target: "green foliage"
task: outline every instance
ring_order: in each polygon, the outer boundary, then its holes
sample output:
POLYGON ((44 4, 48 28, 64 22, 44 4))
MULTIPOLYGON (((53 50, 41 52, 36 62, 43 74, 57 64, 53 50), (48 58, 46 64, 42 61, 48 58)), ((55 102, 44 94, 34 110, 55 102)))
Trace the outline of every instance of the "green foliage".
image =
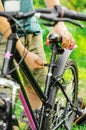
POLYGON ((85 130, 86 129, 86 125, 85 124, 80 126, 74 125, 74 126, 72 130, 85 130))
POLYGON ((43 0, 33 0, 35 8, 38 8, 45 7, 45 4, 43 0))
POLYGON ((77 47, 73 52, 71 56, 71 58, 75 60, 77 63, 79 69, 79 73, 80 79, 85 79, 86 77, 86 23, 85 22, 81 22, 82 25, 83 23, 84 28, 82 29, 73 25, 69 24, 66 24, 69 26, 67 26, 69 30, 72 34, 75 40, 77 47))
MULTIPOLYGON (((85 9, 86 9, 86 0, 60 0, 61 4, 65 6, 70 8, 71 9, 80 10, 78 11, 85 9)), ((36 8, 45 7, 45 5, 44 0, 33 0, 34 4, 36 8)))
POLYGON ((86 0, 60 0, 62 5, 63 5, 70 8, 70 9, 74 9, 79 11, 85 9, 86 9, 86 0))

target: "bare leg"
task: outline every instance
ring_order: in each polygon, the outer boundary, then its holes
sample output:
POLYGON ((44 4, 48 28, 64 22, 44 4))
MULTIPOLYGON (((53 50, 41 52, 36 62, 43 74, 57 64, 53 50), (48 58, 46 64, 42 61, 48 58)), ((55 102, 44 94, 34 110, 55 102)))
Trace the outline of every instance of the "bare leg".
POLYGON ((41 101, 37 95, 32 87, 26 87, 26 89, 27 95, 31 104, 32 109, 34 110, 42 106, 42 102, 41 101))

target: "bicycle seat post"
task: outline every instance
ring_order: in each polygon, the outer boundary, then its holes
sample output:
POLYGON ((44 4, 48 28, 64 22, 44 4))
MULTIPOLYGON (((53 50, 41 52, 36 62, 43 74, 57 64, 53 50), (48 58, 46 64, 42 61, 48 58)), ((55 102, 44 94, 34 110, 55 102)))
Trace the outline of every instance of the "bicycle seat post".
POLYGON ((49 85, 51 78, 53 74, 53 68, 56 67, 55 62, 57 53, 58 54, 63 52, 58 50, 61 48, 62 49, 59 44, 61 44, 62 40, 62 39, 59 35, 55 34, 50 34, 49 37, 49 42, 51 46, 52 52, 50 62, 49 66, 48 64, 49 68, 47 77, 46 81, 47 80, 46 88, 48 88, 48 89, 46 89, 45 95, 48 96, 48 94, 49 86, 51 85, 49 85))

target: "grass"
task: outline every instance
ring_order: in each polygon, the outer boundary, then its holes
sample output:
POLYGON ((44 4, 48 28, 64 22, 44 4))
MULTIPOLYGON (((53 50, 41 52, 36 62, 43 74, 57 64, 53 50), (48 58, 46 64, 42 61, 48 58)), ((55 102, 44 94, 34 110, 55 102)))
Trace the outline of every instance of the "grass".
POLYGON ((86 130, 86 124, 84 125, 76 127, 78 126, 76 125, 75 124, 72 130, 86 130))

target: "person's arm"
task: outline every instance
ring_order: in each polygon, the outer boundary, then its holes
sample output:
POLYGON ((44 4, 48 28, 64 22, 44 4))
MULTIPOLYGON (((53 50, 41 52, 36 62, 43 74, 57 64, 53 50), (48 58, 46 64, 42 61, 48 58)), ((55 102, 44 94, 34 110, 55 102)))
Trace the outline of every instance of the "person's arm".
MULTIPOLYGON (((69 48, 70 45, 74 44, 74 40, 72 36, 67 29, 64 23, 65 22, 58 22, 52 29, 50 32, 51 33, 57 33, 61 35, 62 37, 62 44, 64 48, 69 48)), ((52 8, 56 5, 60 5, 60 1, 58 0, 44 0, 47 7, 48 8, 52 8)))
MULTIPOLYGON (((0 17, 0 31, 6 39, 7 39, 7 38, 11 33, 10 25, 6 18, 1 16, 0 17)), ((0 11, 4 11, 4 10, 1 0, 0 3, 0 11)))

